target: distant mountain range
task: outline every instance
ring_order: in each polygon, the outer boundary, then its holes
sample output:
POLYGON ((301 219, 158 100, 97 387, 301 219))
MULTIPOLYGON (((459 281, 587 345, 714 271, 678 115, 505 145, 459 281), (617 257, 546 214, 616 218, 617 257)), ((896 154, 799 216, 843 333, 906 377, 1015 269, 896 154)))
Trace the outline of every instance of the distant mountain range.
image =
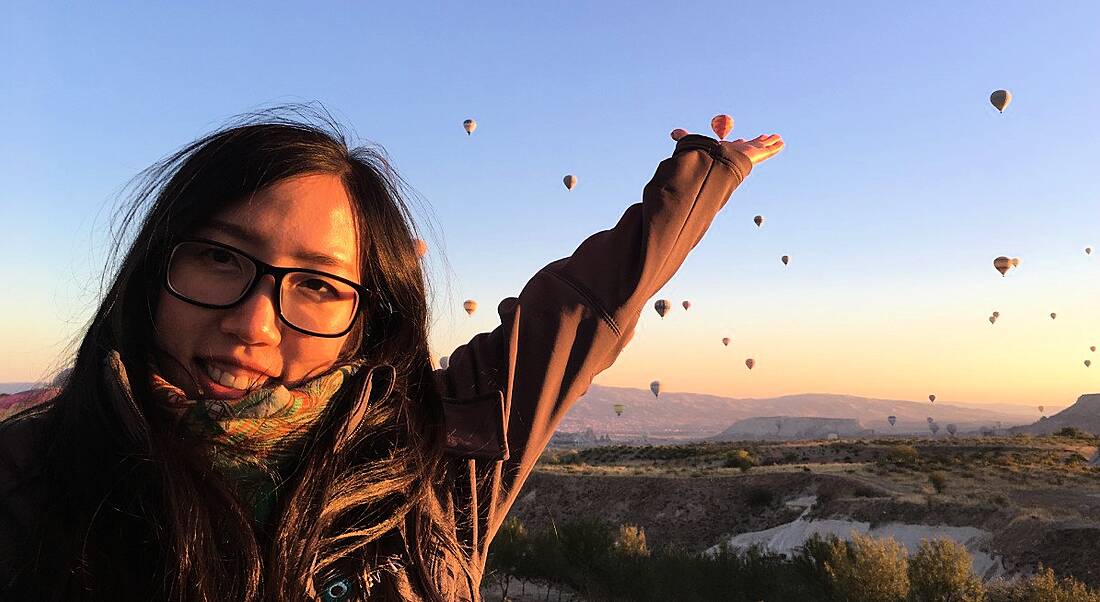
MULTIPOLYGON (((930 417, 943 427, 952 422, 961 433, 978 430, 983 427, 1005 428, 1034 422, 1039 412, 1005 404, 968 407, 939 402, 878 399, 836 394, 803 394, 769 398, 740 399, 693 393, 663 392, 656 399, 649 390, 593 385, 563 419, 558 431, 581 432, 591 429, 594 433, 633 437, 643 435, 668 438, 703 438, 717 435, 738 421, 764 417, 770 418, 770 428, 780 432, 774 425, 776 419, 785 417, 853 419, 861 428, 879 433, 926 433, 930 417), (617 403, 625 406, 621 416, 616 416, 613 408, 617 403), (886 419, 892 415, 898 418, 893 428, 886 419)), ((845 431, 855 427, 848 424, 845 431)))
POLYGON ((49 383, 19 382, 10 382, 6 383, 0 383, 0 394, 12 394, 36 388, 46 387, 49 383))

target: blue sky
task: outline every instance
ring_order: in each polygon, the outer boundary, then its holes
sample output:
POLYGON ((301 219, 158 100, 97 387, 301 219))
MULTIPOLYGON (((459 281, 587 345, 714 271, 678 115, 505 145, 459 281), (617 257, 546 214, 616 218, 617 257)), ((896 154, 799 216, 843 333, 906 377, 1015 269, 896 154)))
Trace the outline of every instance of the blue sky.
POLYGON ((733 138, 778 131, 789 148, 754 172, 662 295, 697 304, 677 328, 648 315, 635 342, 597 383, 644 387, 653 376, 684 390, 747 396, 818 391, 919 398, 934 380, 941 399, 1065 403, 1081 392, 1100 390, 1100 372, 1080 366, 1091 340, 1100 340, 1100 257, 1085 258, 1083 246, 1100 246, 1100 119, 1100 4, 1031 2, 817 3, 478 3, 478 8, 394 3, 243 4, 193 3, 183 7, 149 3, 106 4, 8 3, 0 20, 0 182, 0 272, 12 285, 0 298, 0 382, 42 377, 65 339, 78 331, 92 311, 116 194, 142 168, 242 112, 284 102, 319 101, 364 139, 384 145, 442 237, 431 241, 438 322, 434 340, 440 353, 497 323, 493 307, 545 263, 568 254, 586 235, 613 225, 674 145, 667 135, 675 126, 707 133, 711 115, 729 112, 737 121, 733 138), (717 329, 735 337, 730 355, 669 362, 668 349, 706 347, 717 329), (752 382, 722 376, 749 354, 762 360, 752 382), (1001 280, 990 263, 1000 253, 1023 258, 1019 272, 1001 280), (986 100, 999 87, 1013 91, 1014 101, 1002 116, 986 100), (483 311, 468 319, 459 306, 467 296, 480 300, 483 311), (985 319, 996 308, 1006 316, 993 336, 985 319), (578 188, 567 193, 560 181, 566 172, 578 175, 578 188), (474 137, 461 132, 467 116, 480 122, 474 137), (766 214, 766 228, 757 231, 750 218, 766 214), (793 256, 788 270, 778 263, 781 254, 793 256), (1038 319, 1059 311, 1054 326, 1038 319))

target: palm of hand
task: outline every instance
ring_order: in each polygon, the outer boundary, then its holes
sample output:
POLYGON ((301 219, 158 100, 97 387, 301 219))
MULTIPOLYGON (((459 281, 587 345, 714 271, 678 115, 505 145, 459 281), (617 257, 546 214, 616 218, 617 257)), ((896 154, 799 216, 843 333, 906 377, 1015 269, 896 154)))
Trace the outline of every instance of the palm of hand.
POLYGON ((761 135, 749 141, 739 139, 732 141, 722 141, 721 144, 726 145, 746 156, 754 165, 766 160, 778 153, 784 148, 784 143, 781 137, 777 134, 772 134, 768 135, 761 135))

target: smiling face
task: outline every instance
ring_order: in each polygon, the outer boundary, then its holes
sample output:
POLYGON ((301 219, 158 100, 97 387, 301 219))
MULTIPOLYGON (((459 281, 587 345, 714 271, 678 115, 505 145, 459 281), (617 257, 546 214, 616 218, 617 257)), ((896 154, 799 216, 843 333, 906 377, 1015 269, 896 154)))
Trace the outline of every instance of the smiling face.
MULTIPOLYGON (((243 396, 244 388, 273 383, 289 383, 326 372, 337 361, 350 333, 338 338, 317 337, 296 331, 284 323, 276 313, 274 278, 265 274, 247 297, 234 307, 226 309, 203 308, 176 298, 161 287, 155 321, 158 361, 165 379, 184 390, 189 398, 231 399, 243 396)), ((215 215, 190 234, 230 245, 274 266, 316 269, 361 283, 359 244, 351 202, 341 177, 328 174, 310 174, 282 180, 256 193, 250 200, 236 204, 215 215)))

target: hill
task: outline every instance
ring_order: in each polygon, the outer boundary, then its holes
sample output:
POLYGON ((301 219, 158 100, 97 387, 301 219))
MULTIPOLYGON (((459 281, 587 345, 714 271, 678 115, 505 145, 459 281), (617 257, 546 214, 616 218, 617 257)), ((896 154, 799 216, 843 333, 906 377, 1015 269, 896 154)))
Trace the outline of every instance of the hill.
POLYGON ((1100 433, 1100 394, 1095 393, 1081 395, 1073 405, 1049 417, 1045 417, 1032 424, 1012 428, 1011 431, 1038 435, 1051 434, 1065 427, 1073 427, 1091 433, 1100 433))
POLYGON ((955 423, 961 432, 976 431, 983 427, 1005 428, 1030 422, 1034 416, 1033 411, 999 406, 996 410, 938 402, 879 399, 837 394, 804 394, 767 398, 741 399, 694 393, 664 392, 656 399, 648 390, 593 385, 567 414, 558 431, 582 432, 589 428, 600 434, 606 433, 619 437, 641 437, 683 439, 711 437, 740 420, 759 417, 802 417, 856 419, 862 427, 881 433, 926 433, 928 416, 941 424, 955 423), (622 416, 616 416, 613 410, 615 403, 626 406, 622 416), (886 420, 889 415, 897 416, 897 424, 892 429, 886 420))

